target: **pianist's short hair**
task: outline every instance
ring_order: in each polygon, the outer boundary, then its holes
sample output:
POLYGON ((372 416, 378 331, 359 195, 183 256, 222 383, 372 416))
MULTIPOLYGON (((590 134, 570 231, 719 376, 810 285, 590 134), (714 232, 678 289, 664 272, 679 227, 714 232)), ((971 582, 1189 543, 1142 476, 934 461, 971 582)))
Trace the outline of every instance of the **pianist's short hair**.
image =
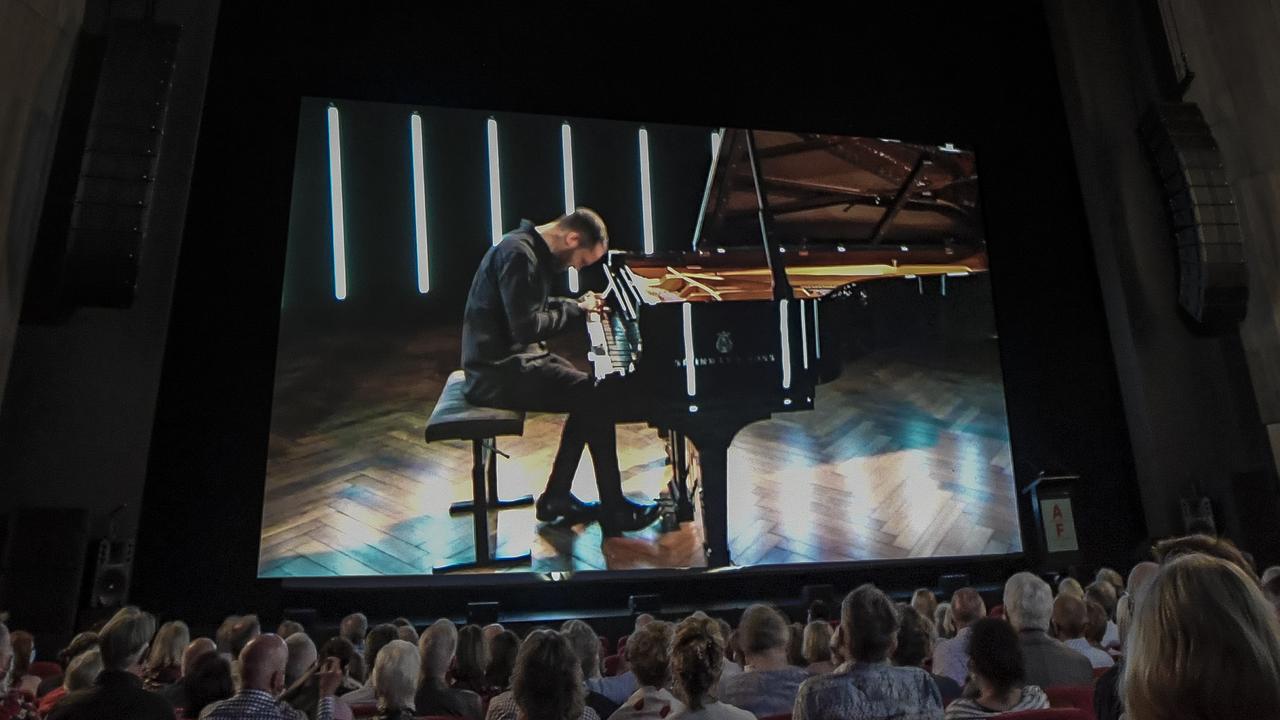
POLYGON ((557 220, 557 224, 566 231, 575 231, 581 234, 584 239, 584 246, 593 247, 603 242, 607 245, 608 241, 607 229, 601 216, 593 210, 583 207, 579 207, 573 212, 562 216, 557 220))

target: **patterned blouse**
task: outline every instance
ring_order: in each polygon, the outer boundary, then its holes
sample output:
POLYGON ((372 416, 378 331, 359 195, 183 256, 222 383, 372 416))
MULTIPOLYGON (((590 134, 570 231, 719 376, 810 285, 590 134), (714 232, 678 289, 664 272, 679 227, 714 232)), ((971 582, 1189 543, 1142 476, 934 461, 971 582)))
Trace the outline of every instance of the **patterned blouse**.
POLYGON ((852 663, 839 667, 836 673, 811 678, 801 685, 793 713, 793 720, 942 720, 943 712, 939 690, 927 672, 917 667, 895 667, 885 661, 877 663, 852 663))

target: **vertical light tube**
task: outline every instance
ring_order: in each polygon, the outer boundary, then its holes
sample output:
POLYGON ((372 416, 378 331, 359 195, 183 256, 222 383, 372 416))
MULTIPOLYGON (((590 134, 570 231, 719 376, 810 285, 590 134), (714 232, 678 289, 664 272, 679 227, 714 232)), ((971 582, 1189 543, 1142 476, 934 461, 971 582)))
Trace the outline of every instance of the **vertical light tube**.
POLYGON ((337 300, 344 300, 347 296, 347 286, 345 248, 345 227, 343 199, 340 129, 338 109, 334 105, 330 105, 327 112, 331 210, 332 242, 334 269, 334 294, 337 300))
POLYGON ((818 301, 813 302, 813 318, 815 345, 815 352, 817 360, 821 358, 821 338, 819 330, 819 312, 818 301))
POLYGON ((720 133, 713 131, 710 135, 711 155, 713 159, 718 155, 720 144, 720 133))
POLYGON ((413 176, 414 210, 414 222, 417 257, 417 273, 418 291, 422 294, 428 293, 430 286, 429 262, 427 237, 423 129, 421 115, 416 111, 410 115, 413 176))
POLYGON ((782 389, 790 390, 792 377, 790 335, 788 309, 788 300, 779 300, 780 322, 780 334, 782 377, 782 389))
POLYGON ((800 308, 799 312, 801 323, 802 347, 803 367, 807 370, 809 366, 808 349, 807 317, 805 311, 805 304, 803 300, 799 300, 800 308))
POLYGON ((650 159, 648 133, 646 128, 641 127, 638 133, 640 165, 640 179, 641 189, 644 254, 650 254, 654 252, 653 220, 651 190, 650 159))
POLYGON ((683 336, 685 360, 686 386, 687 395, 692 399, 697 393, 696 381, 696 371, 692 327, 691 304, 686 302, 682 304, 683 336))
MULTIPOLYGON (((562 159, 564 186, 565 214, 571 214, 576 208, 574 189, 573 160, 571 127, 567 121, 562 123, 561 129, 562 159)), ((568 284, 570 292, 576 293, 579 289, 579 277, 577 269, 570 267, 568 271, 568 284)))
POLYGON ((501 200, 499 154, 498 141, 498 127, 496 119, 491 117, 487 121, 488 155, 492 243, 495 247, 501 240, 503 233, 501 200))

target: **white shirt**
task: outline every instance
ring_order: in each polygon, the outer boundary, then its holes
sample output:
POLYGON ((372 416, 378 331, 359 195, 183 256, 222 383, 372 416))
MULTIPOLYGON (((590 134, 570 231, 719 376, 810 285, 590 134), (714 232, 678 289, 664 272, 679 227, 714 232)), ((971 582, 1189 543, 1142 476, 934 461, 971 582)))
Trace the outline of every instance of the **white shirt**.
POLYGON ((1109 653, 1104 650, 1094 647, 1084 638, 1077 638, 1063 641, 1064 645, 1074 650, 1087 657, 1095 669, 1102 668, 1108 668, 1114 665, 1114 660, 1109 653))
POLYGON ((660 720, 666 718, 672 713, 684 710, 684 706, 668 689, 646 686, 640 688, 634 693, 607 720, 660 720))
POLYGON ((722 702, 709 702, 697 711, 685 708, 668 716, 667 720, 756 720, 756 716, 749 712, 722 702))
POLYGON ((1109 620, 1103 637, 1102 644, 1104 648, 1120 648, 1121 642, 1117 624, 1109 620))

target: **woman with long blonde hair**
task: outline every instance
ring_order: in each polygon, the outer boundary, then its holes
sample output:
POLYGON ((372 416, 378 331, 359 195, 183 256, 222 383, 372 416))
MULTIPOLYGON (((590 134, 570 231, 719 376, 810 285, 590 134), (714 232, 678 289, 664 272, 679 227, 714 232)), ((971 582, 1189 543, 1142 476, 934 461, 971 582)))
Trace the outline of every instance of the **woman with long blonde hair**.
POLYGON ((1121 686, 1127 720, 1171 720, 1183 718, 1202 720, 1224 720, 1280 717, 1280 624, 1256 583, 1243 570, 1224 560, 1201 554, 1189 554, 1168 562, 1138 599, 1128 640, 1121 686))

